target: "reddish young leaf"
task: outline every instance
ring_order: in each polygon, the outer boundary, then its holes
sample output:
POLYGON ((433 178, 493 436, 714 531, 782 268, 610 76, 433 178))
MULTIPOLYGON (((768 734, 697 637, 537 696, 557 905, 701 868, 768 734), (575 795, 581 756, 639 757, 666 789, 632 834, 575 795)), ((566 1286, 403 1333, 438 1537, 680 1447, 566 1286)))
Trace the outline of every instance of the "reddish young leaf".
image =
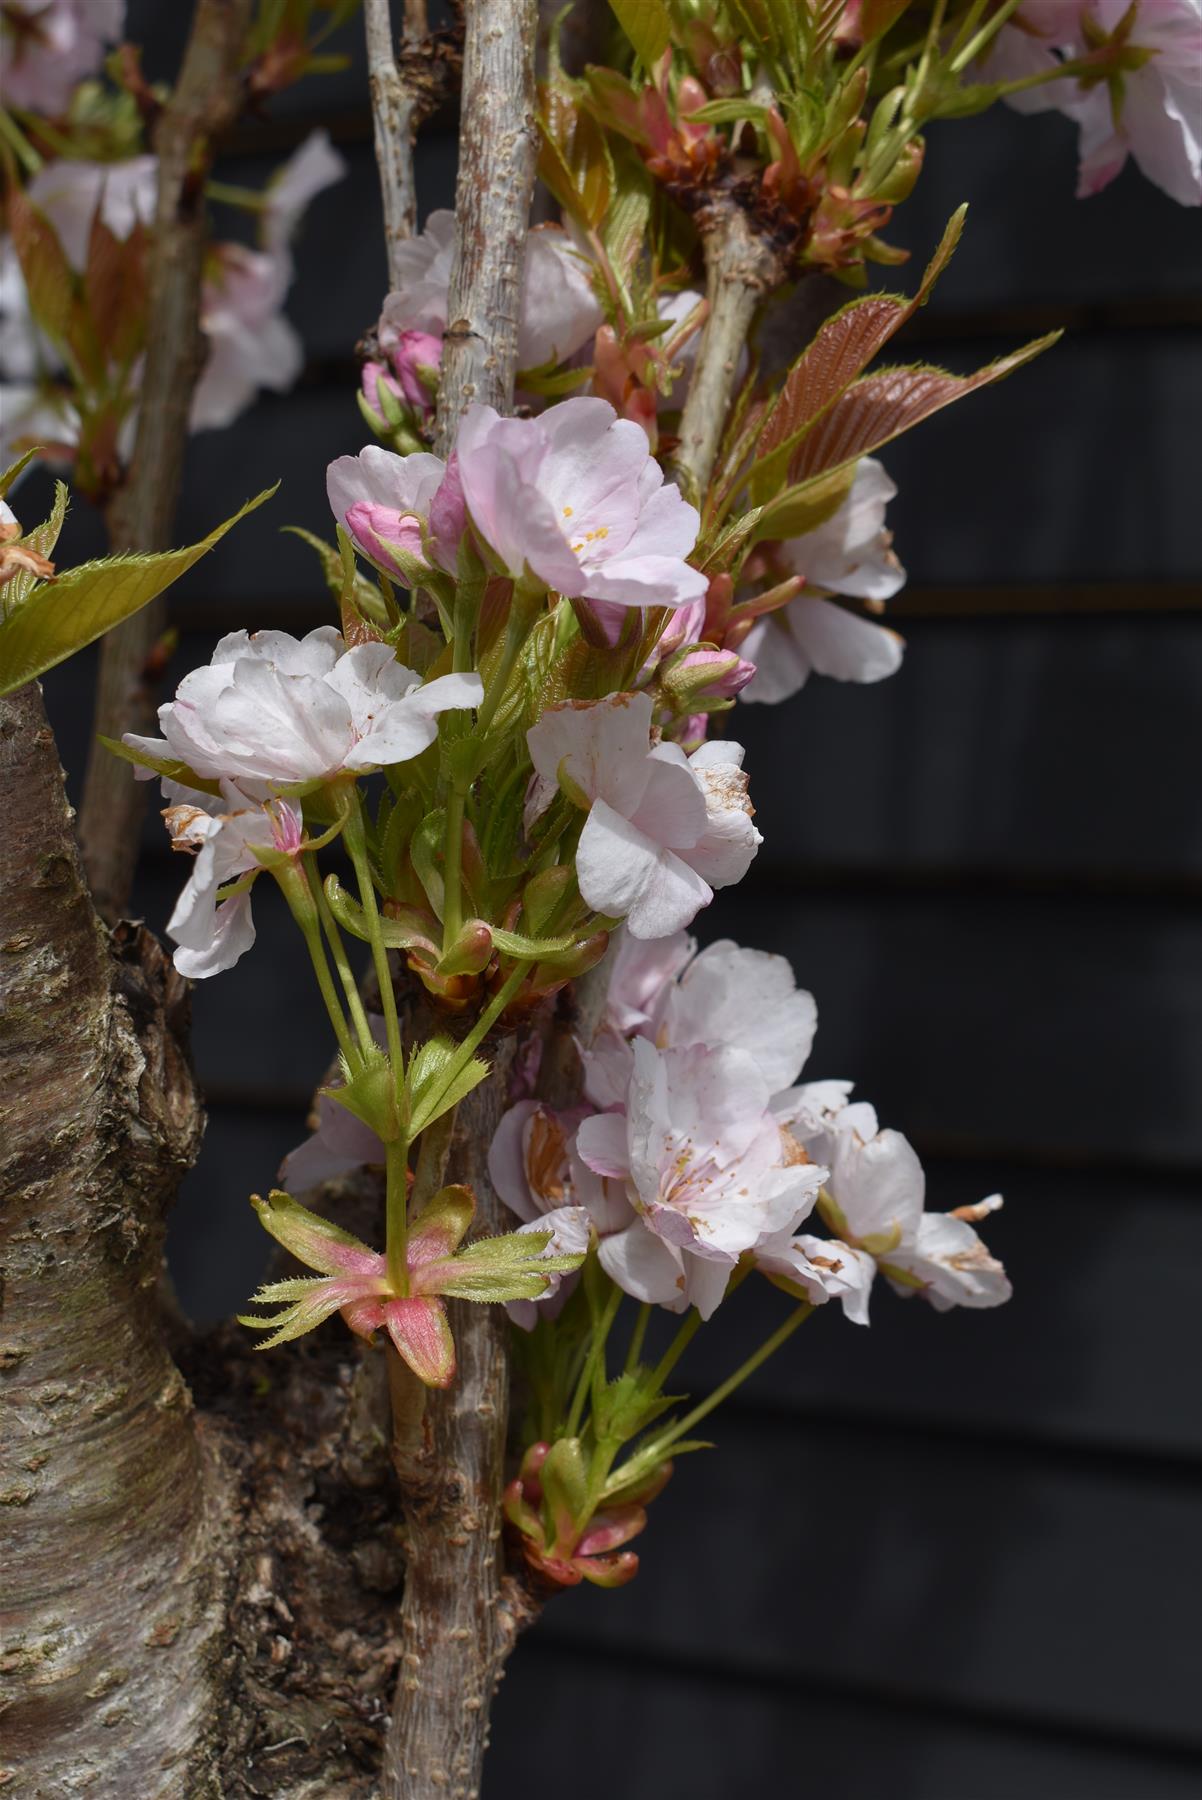
POLYGON ((68 333, 72 315, 76 283, 75 277, 51 224, 37 208, 31 205, 19 188, 11 187, 8 196, 8 225, 28 292, 30 308, 35 320, 53 341, 62 342, 68 333))
POLYGON ((965 208, 954 214, 912 300, 888 295, 873 295, 852 303, 825 323, 791 369, 780 394, 770 410, 756 448, 757 459, 752 477, 752 495, 757 500, 771 497, 780 480, 788 452, 837 400, 881 349, 925 301, 956 247, 963 225, 965 208))
POLYGON ((955 400, 1004 378, 1054 344, 1062 333, 1055 332, 989 364, 972 375, 960 376, 937 368, 920 366, 886 369, 864 377, 847 390, 799 444, 789 469, 790 481, 803 483, 874 451, 955 400))

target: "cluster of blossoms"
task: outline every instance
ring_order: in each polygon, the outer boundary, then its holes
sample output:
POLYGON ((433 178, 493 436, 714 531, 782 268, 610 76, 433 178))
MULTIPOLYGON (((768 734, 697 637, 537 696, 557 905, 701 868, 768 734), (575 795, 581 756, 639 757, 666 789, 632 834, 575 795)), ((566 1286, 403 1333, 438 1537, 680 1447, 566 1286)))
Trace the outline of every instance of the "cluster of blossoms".
MULTIPOLYGON (((249 406, 261 389, 284 391, 297 379, 304 358, 300 338, 282 311, 295 272, 290 245, 310 199, 343 176, 346 166, 323 132, 315 132, 277 173, 261 197, 259 245, 217 241, 209 246, 199 315, 208 353, 190 406, 192 431, 226 427, 249 406)), ((72 461, 84 429, 79 391, 64 369, 63 347, 42 328, 33 310, 18 245, 10 235, 0 240, 0 460, 6 462, 36 444, 50 461, 72 461)), ((126 246, 153 226, 157 191, 157 157, 142 153, 114 163, 64 159, 44 163, 27 184, 23 197, 53 232, 69 270, 82 279, 88 269, 94 221, 100 221, 117 245, 126 246)), ((122 373, 122 404, 112 409, 111 428, 120 460, 127 460, 136 429, 140 355, 122 373)))
MULTIPOLYGON (((880 1130, 871 1105, 851 1102, 848 1081, 797 1082, 813 1044, 817 1015, 813 997, 797 988, 786 959, 720 941, 701 951, 684 932, 646 944, 624 938, 614 962, 603 1029, 585 1053, 584 1102, 565 1114, 529 1097, 506 1114, 492 1146, 489 1170, 498 1192, 520 1219, 552 1228, 557 1244, 596 1235, 601 1265, 625 1294, 678 1313, 694 1305, 704 1320, 712 1316, 740 1266, 754 1268, 816 1306, 838 1297, 848 1318, 866 1325, 870 1290, 878 1269, 901 1294, 922 1293, 936 1308, 996 1306, 1010 1296, 1004 1272, 985 1250, 970 1223, 1001 1205, 999 1196, 949 1215, 926 1213, 922 1169, 909 1143, 896 1131, 880 1130), (831 1235, 821 1238, 801 1229, 816 1211, 831 1235)), ((533 1324, 533 1307, 515 1311, 521 1323, 533 1324)))
MULTIPOLYGON (((161 736, 124 739, 139 774, 163 779, 167 828, 192 869, 168 926, 179 970, 197 979, 231 968, 254 944, 253 885, 276 881, 303 936, 340 1054, 309 1139, 285 1161, 280 1178, 302 1195, 363 1164, 384 1171, 384 1248, 362 1242, 282 1189, 254 1202, 264 1228, 312 1271, 265 1285, 249 1324, 280 1344, 336 1313, 361 1337, 383 1332, 420 1381, 444 1387, 455 1375, 448 1298, 509 1306, 531 1396, 525 1453, 505 1505, 523 1556, 549 1582, 622 1582, 638 1564, 628 1546, 695 1423, 811 1313, 832 1301, 865 1325, 876 1279, 937 1309, 994 1307, 1011 1290, 974 1228, 1001 1200, 931 1213, 916 1153, 840 1080, 803 1081, 817 1015, 784 959, 720 941, 699 952, 687 929, 719 890, 742 880, 760 847, 741 745, 725 732, 736 703, 779 703, 817 676, 872 684, 900 668, 902 641, 876 617, 906 580, 884 520, 895 490, 876 453, 933 411, 1022 365, 1050 339, 966 375, 871 365, 932 290, 963 224, 954 216, 912 300, 877 292, 826 318, 778 380, 752 338, 762 296, 820 270, 863 285, 868 263, 901 260, 880 234, 922 167, 922 127, 941 112, 996 97, 1075 107, 1089 138, 1090 187, 1113 171, 1128 147, 1178 198, 1196 199, 1198 148, 1180 72, 1199 0, 1139 0, 1119 19, 1105 0, 993 10, 962 0, 924 14, 917 55, 907 8, 776 9, 753 40, 730 9, 665 9, 668 35, 638 82, 595 67, 573 82, 552 58, 540 169, 565 216, 527 239, 517 345, 517 417, 469 404, 446 457, 432 453, 456 248, 453 216, 437 212, 407 245, 367 349, 358 400, 377 442, 328 466, 337 549, 319 544, 342 628, 230 634, 160 709, 161 736), (692 1332, 742 1283, 758 1275, 795 1298, 793 1315, 717 1393, 667 1425, 665 1385, 692 1332), (446 1158, 424 1137, 481 1083, 493 1028, 516 1039, 509 1107, 489 1148, 490 1179, 515 1228, 473 1240, 478 1196, 441 1180, 446 1158), (581 1035, 571 1103, 554 1073, 572 1013, 549 1002, 611 953, 602 1025, 581 1035), (625 1296, 639 1304, 622 1374, 609 1380, 605 1344, 625 1296), (653 1364, 641 1354, 655 1310, 682 1316, 671 1345, 653 1364), (349 961, 348 938, 371 950, 372 1013, 349 961), (1178 138, 1146 130, 1153 89, 1178 138), (353 889, 320 859, 337 842, 353 871, 353 889), (417 1003, 397 1006, 398 964, 417 1003)), ((225 424, 261 385, 286 384, 300 353, 278 310, 291 273, 288 240, 305 201, 338 173, 328 144, 307 144, 267 193, 260 248, 213 247, 201 310, 211 349, 192 424, 225 424)), ((52 156, 10 202, 13 249, 0 255, 6 346, 14 338, 37 210, 76 280, 100 246, 137 245, 150 220, 155 164, 140 155, 98 166, 52 156)), ((4 512, 3 569, 23 587, 45 571, 4 512)), ((137 336, 123 351, 136 390, 137 336)))

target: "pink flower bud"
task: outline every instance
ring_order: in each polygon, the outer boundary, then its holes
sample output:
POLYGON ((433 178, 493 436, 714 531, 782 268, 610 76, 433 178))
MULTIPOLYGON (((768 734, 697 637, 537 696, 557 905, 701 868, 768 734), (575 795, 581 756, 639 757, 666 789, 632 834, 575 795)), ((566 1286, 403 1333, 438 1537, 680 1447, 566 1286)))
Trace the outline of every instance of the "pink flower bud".
POLYGON ((421 329, 403 329, 396 334, 395 344, 389 347, 392 367, 405 399, 422 414, 432 412, 437 382, 437 372, 441 367, 442 339, 421 329))
POLYGON ((374 501, 362 500, 349 507, 345 516, 346 529, 371 558, 395 576, 397 580, 407 585, 409 577, 391 553, 392 547, 398 547, 412 557, 424 560, 420 523, 415 515, 405 514, 374 501))
POLYGON ((736 652, 699 646, 688 650, 666 669, 661 678, 666 693, 680 710, 695 710, 706 702, 732 700, 751 680, 756 672, 754 664, 739 657, 736 652))

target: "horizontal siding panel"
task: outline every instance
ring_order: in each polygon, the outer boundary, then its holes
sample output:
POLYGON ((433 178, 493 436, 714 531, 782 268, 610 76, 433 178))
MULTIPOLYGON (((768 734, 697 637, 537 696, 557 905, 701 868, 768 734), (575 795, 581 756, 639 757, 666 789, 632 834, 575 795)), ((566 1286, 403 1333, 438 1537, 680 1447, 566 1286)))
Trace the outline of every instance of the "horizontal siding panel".
POLYGON ((767 1434, 730 1419, 720 1428, 721 1450, 685 1458, 638 1545, 642 1560, 636 1581, 616 1593, 571 1592, 547 1615, 546 1634, 585 1634, 619 1660, 627 1643, 645 1655, 744 1663, 749 1676, 853 1684, 1088 1730, 1153 1737, 1202 1750, 1196 1617, 1202 1556, 1196 1495, 1113 1476, 1050 1470, 1037 1458, 1008 1466, 1004 1481, 991 1462, 922 1443, 881 1445, 813 1425, 767 1434))
MULTIPOLYGON (((520 1643, 494 1707, 488 1781, 501 1796, 527 1791, 533 1769, 570 1768, 573 1800, 673 1800, 687 1792, 690 1800, 728 1800, 743 1793, 771 1800, 866 1800, 887 1794, 895 1800, 1017 1800, 1196 1800, 1196 1772, 1181 1761, 1157 1760, 1117 1747, 1042 1740, 1034 1734, 832 1695, 823 1684, 763 1687, 747 1677, 731 1652, 730 1666, 706 1679, 694 1668, 676 1672, 656 1665, 630 1649, 610 1663, 595 1650, 575 1653, 552 1635, 558 1609, 553 1601, 544 1625, 520 1643)), ((602 1612, 609 1597, 594 1593, 591 1607, 602 1612)))
POLYGON ((808 1075, 852 1078, 886 1121, 914 1135, 1003 1144, 1055 1158, 1079 1152, 1195 1164, 1202 1162, 1202 1123, 1194 1103, 1202 1078, 1202 921, 1196 909, 1096 901, 1085 908, 1044 900, 908 897, 787 900, 759 890, 753 873, 735 893, 720 896, 701 922, 706 937, 721 935, 786 956, 819 1003, 819 1029, 808 1075))

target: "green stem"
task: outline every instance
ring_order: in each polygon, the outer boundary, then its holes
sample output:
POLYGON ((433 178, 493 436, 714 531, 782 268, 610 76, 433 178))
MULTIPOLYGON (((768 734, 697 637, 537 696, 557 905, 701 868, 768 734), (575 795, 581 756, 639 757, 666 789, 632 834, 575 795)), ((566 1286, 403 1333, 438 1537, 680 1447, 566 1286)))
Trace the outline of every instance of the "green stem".
POLYGON ((397 1008, 367 851, 365 825, 361 796, 356 789, 353 796, 353 804, 347 818, 344 836, 355 873, 381 999, 389 1055, 398 1091, 404 1079, 404 1064, 397 1008))
POLYGON ((643 1302, 640 1306, 632 1333, 625 1363, 625 1372, 629 1373, 638 1365, 651 1313, 650 1303, 643 1302))
POLYGON ((305 856, 306 872, 323 930, 349 1006, 352 1021, 364 1054, 369 1055, 375 1047, 375 1043, 357 982, 350 966, 341 932, 326 900, 315 856, 305 856))
POLYGON ((385 1144, 386 1172, 386 1260, 388 1276, 394 1293, 403 1296, 409 1293, 409 1279, 407 1263, 407 1142, 402 1138, 385 1144))
POLYGON ((592 1341, 578 1380, 567 1418, 564 1435, 570 1437, 578 1436, 585 1401, 599 1372, 604 1377, 606 1344, 622 1297, 622 1291, 611 1282, 611 1291, 599 1319, 594 1318, 592 1341))
POLYGON ((310 955, 318 983, 339 1047, 352 1070, 360 1063, 360 1056, 351 1034, 331 975, 318 920, 307 878, 291 861, 285 869, 274 872, 292 914, 300 929, 310 955))
POLYGON ((42 168, 43 162, 41 157, 7 109, 0 107, 0 137, 7 142, 28 175, 34 175, 42 168))
POLYGON ((463 921, 462 866, 462 845, 465 795, 458 783, 453 783, 447 798, 444 843, 444 892, 442 945, 444 956, 459 935, 463 921))
POLYGON ((661 1392, 665 1381, 680 1359, 702 1322, 699 1312, 693 1307, 677 1331, 668 1349, 657 1365, 653 1375, 654 1391, 661 1392))
POLYGON ((644 1467, 652 1467, 663 1460, 666 1454, 772 1356, 815 1310, 809 1301, 801 1303, 772 1335, 702 1402, 658 1437, 641 1446, 629 1463, 614 1473, 606 1488, 615 1490, 625 1485, 644 1467))
POLYGON ((1021 4, 1021 0, 1004 0, 999 8, 952 57, 948 65, 949 72, 958 75, 975 59, 1021 4))

